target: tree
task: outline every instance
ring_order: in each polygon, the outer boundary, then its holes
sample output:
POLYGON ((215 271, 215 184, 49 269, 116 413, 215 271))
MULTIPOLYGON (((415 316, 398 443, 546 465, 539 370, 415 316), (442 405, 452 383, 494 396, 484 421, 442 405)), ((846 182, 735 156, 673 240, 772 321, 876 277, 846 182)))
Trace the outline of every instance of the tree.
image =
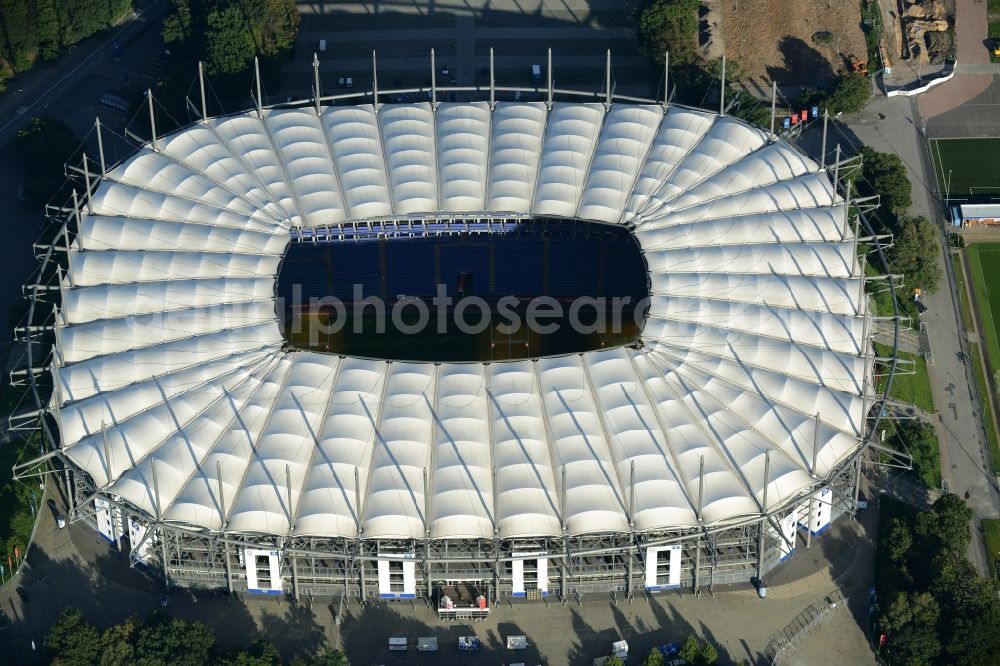
POLYGON ((257 56, 268 58, 279 56, 293 48, 299 25, 300 17, 293 0, 173 0, 174 9, 165 19, 162 33, 165 43, 179 45, 181 51, 205 62, 209 74, 235 74, 245 71, 257 56))
POLYGON ((972 511, 959 496, 952 493, 944 493, 932 506, 931 511, 920 513, 917 517, 915 532, 925 546, 932 554, 942 552, 963 558, 971 538, 969 524, 973 515, 972 511))
POLYGON ((718 653, 715 647, 710 643, 706 642, 702 647, 697 663, 703 666, 712 666, 718 659, 718 653))
POLYGON ((832 114, 840 113, 849 114, 859 111, 864 107, 871 95, 871 83, 867 77, 859 74, 849 74, 840 78, 832 91, 826 100, 825 106, 832 114))
POLYGON ((130 617, 123 623, 112 626, 105 630, 102 636, 102 652, 100 662, 101 666, 129 666, 136 662, 135 643, 142 623, 138 618, 130 617))
POLYGON ((858 183, 860 191, 865 194, 876 193, 880 196, 881 207, 896 215, 905 211, 912 204, 912 188, 903 160, 896 154, 879 152, 865 145, 860 152, 862 159, 862 183, 858 183))
POLYGON ((612 654, 607 658, 605 662, 605 666, 625 666, 625 663, 622 658, 616 655, 612 654))
POLYGON ((701 648, 700 643, 694 635, 688 635, 683 644, 678 654, 683 660, 689 664, 693 664, 699 659, 701 648))
POLYGON ((898 518, 893 518, 890 525, 890 529, 888 539, 884 545, 888 556, 893 562, 904 564, 907 557, 912 546, 912 536, 908 527, 903 521, 898 518))
POLYGON ((864 107, 871 95, 871 83, 867 77, 859 74, 848 74, 835 80, 833 87, 829 91, 810 88, 805 88, 797 99, 799 107, 819 106, 826 109, 832 114, 842 113, 847 114, 859 111, 864 107))
POLYGON ((242 650, 238 651, 228 658, 221 659, 217 662, 217 666, 281 666, 281 657, 274 645, 265 639, 259 638, 254 642, 249 650, 242 650))
POLYGON ((670 65, 686 65, 695 62, 698 29, 697 12, 700 4, 698 0, 654 0, 643 9, 639 19, 639 30, 643 51, 658 63, 663 65, 665 52, 670 51, 670 65))
POLYGON ((200 622, 189 623, 183 620, 171 617, 161 611, 157 611, 151 615, 139 632, 136 648, 137 662, 140 666, 151 666, 165 664, 173 666, 197 666, 208 662, 210 653, 215 641, 215 636, 207 626, 200 622))
POLYGON ((35 117, 31 119, 28 125, 19 130, 15 139, 15 152, 22 166, 25 177, 25 199, 34 205, 41 207, 53 197, 66 180, 63 171, 64 163, 70 159, 80 143, 69 127, 59 120, 35 117))
POLYGON ((940 476, 940 462, 937 435, 932 425, 919 421, 903 421, 895 426, 896 437, 912 457, 914 471, 921 480, 929 487, 938 487, 940 476))
POLYGON ((908 664, 933 664, 942 650, 937 627, 941 609, 934 597, 929 593, 910 593, 902 592, 890 603, 882 620, 882 625, 890 637, 889 643, 893 660, 908 664))
POLYGON ((54 655, 53 663, 65 666, 90 666, 97 662, 102 651, 101 638, 98 630, 84 620, 81 610, 75 607, 67 607, 62 613, 56 623, 51 626, 47 633, 47 645, 54 655))
POLYGON ((942 278, 942 270, 938 261, 940 250, 939 233, 937 228, 925 218, 921 216, 901 216, 898 222, 898 230, 888 254, 888 258, 894 269, 904 274, 908 288, 919 287, 923 292, 932 293, 936 291, 942 278))
POLYGON ((664 659, 662 654, 658 648, 652 648, 645 657, 642 663, 642 666, 664 666, 664 659))
POLYGON ((940 569, 930 588, 941 603, 941 632, 947 662, 972 666, 986 662, 983 655, 995 655, 1000 653, 1000 602, 996 599, 993 582, 979 577, 972 564, 961 555, 951 555, 940 569))
POLYGON ((192 13, 189 0, 173 0, 174 10, 164 17, 162 32, 163 41, 168 44, 189 42, 192 37, 192 13))
POLYGON ((342 651, 326 647, 320 655, 311 662, 311 666, 350 666, 346 656, 342 651))
POLYGON ((256 52, 253 32, 246 23, 244 15, 239 6, 233 5, 225 6, 209 13, 206 18, 207 29, 204 34, 206 45, 206 68, 209 73, 231 74, 239 72, 247 68, 256 52))

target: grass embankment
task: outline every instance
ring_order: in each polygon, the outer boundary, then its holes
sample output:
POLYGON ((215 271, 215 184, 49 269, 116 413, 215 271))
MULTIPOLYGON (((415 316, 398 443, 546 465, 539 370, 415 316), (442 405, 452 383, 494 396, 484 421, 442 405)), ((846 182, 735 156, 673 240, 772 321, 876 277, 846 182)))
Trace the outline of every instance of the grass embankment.
MULTIPOLYGON (((933 414, 935 410, 926 363, 922 356, 901 351, 897 355, 900 360, 913 362, 913 374, 900 374, 904 368, 901 364, 893 380, 890 396, 897 400, 914 405, 928 414, 933 414)), ((881 356, 891 356, 891 346, 876 343, 876 351, 881 356)))
MULTIPOLYGON (((980 341, 986 349, 987 365, 995 378, 1000 363, 1000 347, 998 343, 998 325, 997 316, 1000 316, 1000 267, 996 263, 1000 258, 1000 243, 975 243, 967 248, 965 257, 968 263, 980 316, 978 329, 980 341)), ((990 449, 994 472, 1000 473, 1000 442, 990 402, 991 391, 988 377, 984 373, 981 360, 983 353, 978 343, 969 342, 970 354, 985 428, 990 449)), ((963 311, 963 322, 967 311, 970 324, 972 318, 969 286, 962 275, 959 280, 961 306, 963 311)))
POLYGON ((982 530, 984 538, 985 546, 992 561, 993 565, 991 570, 995 576, 997 569, 997 563, 1000 562, 1000 519, 982 519, 982 530))

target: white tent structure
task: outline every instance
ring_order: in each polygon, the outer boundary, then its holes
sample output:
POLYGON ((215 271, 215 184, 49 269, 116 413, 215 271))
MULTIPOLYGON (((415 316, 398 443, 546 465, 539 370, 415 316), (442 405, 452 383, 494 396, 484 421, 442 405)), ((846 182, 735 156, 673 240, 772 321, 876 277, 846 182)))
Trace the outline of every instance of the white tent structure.
POLYGON ((767 570, 794 547, 797 522, 813 534, 849 506, 875 390, 871 326, 854 224, 830 174, 784 141, 732 117, 673 105, 620 103, 473 102, 272 108, 204 120, 146 145, 95 182, 66 232, 66 270, 59 275, 51 397, 45 407, 58 428, 57 454, 73 473, 75 496, 109 539, 129 538, 134 559, 156 563, 173 583, 270 591, 286 582, 319 590, 354 589, 387 597, 429 593, 436 579, 492 580, 497 596, 559 581, 564 594, 572 571, 582 589, 644 586, 633 560, 646 563, 646 588, 743 580, 767 570), (295 235, 363 222, 537 217, 623 225, 635 234, 647 263, 651 304, 639 345, 573 355, 489 364, 388 362, 293 350, 282 340, 273 291, 282 255, 295 235), (607 556, 601 570, 587 569, 590 555, 607 556))

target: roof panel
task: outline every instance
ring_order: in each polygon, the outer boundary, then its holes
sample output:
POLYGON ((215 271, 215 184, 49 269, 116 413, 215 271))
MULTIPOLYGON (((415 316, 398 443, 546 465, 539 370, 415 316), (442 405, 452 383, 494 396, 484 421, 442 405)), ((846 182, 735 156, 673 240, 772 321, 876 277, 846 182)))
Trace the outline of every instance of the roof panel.
POLYGON ((664 115, 660 105, 614 105, 607 114, 595 152, 579 207, 578 216, 582 219, 612 223, 618 223, 623 216, 625 205, 664 115))
POLYGON ((476 212, 485 210, 485 189, 487 177, 491 115, 488 103, 441 103, 436 110, 436 124, 437 162, 439 171, 441 210, 448 212, 476 212))
POLYGON ((371 104, 353 107, 329 107, 325 109, 322 117, 350 218, 357 219, 386 216, 393 212, 377 116, 371 104))
POLYGON ((544 136, 547 113, 544 103, 520 103, 498 102, 493 112, 490 145, 489 181, 487 185, 487 207, 489 211, 525 213, 530 212, 536 185, 536 179, 544 136))
POLYGON ((605 113, 604 105, 598 104, 580 104, 554 103, 548 116, 532 211, 534 215, 572 217, 576 216, 605 113))
POLYGON ((379 114, 380 131, 388 172, 394 211, 399 214, 427 213, 439 210, 435 140, 435 123, 434 114, 429 103, 411 104, 388 104, 381 107, 379 114))

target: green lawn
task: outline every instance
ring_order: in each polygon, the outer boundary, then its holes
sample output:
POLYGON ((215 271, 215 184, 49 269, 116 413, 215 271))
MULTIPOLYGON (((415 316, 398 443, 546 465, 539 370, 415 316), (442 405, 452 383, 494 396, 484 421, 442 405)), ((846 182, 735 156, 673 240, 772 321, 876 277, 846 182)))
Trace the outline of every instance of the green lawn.
POLYGON ((986 548, 993 562, 993 570, 995 573, 997 563, 1000 559, 1000 520, 994 519, 982 519, 982 529, 986 548))
POLYGON ((998 330, 1000 330, 1000 243, 976 243, 969 246, 967 254, 976 300, 980 310, 981 319, 980 334, 986 348, 986 355, 993 373, 1000 369, 1000 344, 998 344, 998 330))
POLYGON ((983 196, 1000 196, 1000 138, 975 138, 973 139, 931 139, 929 143, 930 151, 934 164, 939 192, 944 193, 947 188, 951 196, 958 197, 983 196))
MULTIPOLYGON (((967 286, 965 280, 965 272, 956 268, 955 275, 959 296, 961 316, 964 328, 969 331, 974 329, 973 318, 967 292, 967 286)), ((958 257, 954 255, 956 267, 958 264, 958 257)))
POLYGON ((1000 0, 988 0, 987 5, 989 14, 1000 14, 1000 0))
POLYGON ((995 424, 988 400, 989 388, 981 366, 979 346, 973 342, 969 343, 972 365, 977 386, 977 390, 980 400, 980 406, 989 444, 993 466, 995 473, 1000 474, 1000 445, 995 424))
MULTIPOLYGON (((926 364, 923 358, 918 355, 900 351, 897 357, 902 360, 912 360, 914 372, 910 374, 895 374, 890 395, 897 400, 915 405, 926 413, 933 414, 935 411, 926 364)), ((881 356, 888 356, 892 350, 889 346, 876 343, 877 353, 881 356)), ((905 369, 900 365, 899 370, 905 369)))

